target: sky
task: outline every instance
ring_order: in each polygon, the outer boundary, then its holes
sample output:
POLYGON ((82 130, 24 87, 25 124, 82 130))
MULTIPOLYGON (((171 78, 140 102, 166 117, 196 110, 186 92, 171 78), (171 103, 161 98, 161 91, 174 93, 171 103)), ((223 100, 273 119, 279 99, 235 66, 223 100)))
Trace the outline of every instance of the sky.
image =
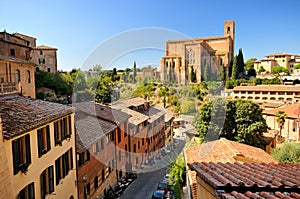
POLYGON ((299 11, 300 1, 296 0, 281 1, 277 0, 228 0, 208 1, 196 0, 192 1, 166 0, 112 0, 108 1, 96 0, 48 0, 31 0, 27 1, 15 0, 1 2, 0 13, 0 31, 5 30, 10 33, 16 32, 32 36, 37 38, 37 45, 45 45, 58 48, 58 69, 64 71, 83 67, 97 49, 102 48, 101 54, 96 55, 102 59, 97 61, 106 63, 96 63, 105 68, 115 66, 119 68, 132 67, 135 60, 138 66, 159 65, 166 39, 178 39, 181 37, 199 37, 223 35, 223 24, 225 20, 235 20, 235 55, 242 47, 245 60, 253 57, 260 59, 269 54, 280 52, 294 54, 300 54, 300 16, 299 11), (132 34, 128 40, 125 33, 135 33, 139 29, 162 30, 162 37, 155 31, 146 33, 145 37, 150 41, 154 40, 162 43, 144 49, 131 47, 131 43, 137 43, 140 37, 132 34), (114 38, 125 35, 122 39, 125 44, 118 44, 114 38), (119 50, 121 45, 127 45, 128 49, 119 50), (114 57, 106 56, 114 52, 114 57), (163 34, 170 31, 169 37, 163 34), (101 60, 107 57, 111 60, 101 60))

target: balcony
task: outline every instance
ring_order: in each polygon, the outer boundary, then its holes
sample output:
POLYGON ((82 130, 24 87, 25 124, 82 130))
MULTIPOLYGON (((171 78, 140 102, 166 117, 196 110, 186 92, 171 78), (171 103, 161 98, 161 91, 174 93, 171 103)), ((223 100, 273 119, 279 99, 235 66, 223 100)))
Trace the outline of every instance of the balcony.
POLYGON ((18 85, 20 84, 13 82, 3 82, 1 83, 0 84, 0 94, 12 93, 13 92, 18 92, 18 85))

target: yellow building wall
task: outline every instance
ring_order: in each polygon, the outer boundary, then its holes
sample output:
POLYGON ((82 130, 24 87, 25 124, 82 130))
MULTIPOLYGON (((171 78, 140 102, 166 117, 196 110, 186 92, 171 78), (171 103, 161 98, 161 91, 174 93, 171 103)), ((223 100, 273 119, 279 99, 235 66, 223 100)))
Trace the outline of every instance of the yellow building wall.
MULTIPOLYGON (((34 182, 35 192, 35 198, 40 198, 40 176, 43 171, 50 166, 54 166, 54 180, 55 178, 55 160, 63 155, 67 151, 72 147, 73 159, 73 169, 69 171, 68 175, 61 179, 59 185, 54 184, 54 192, 48 195, 47 194, 47 199, 55 198, 68 199, 72 194, 74 198, 77 198, 76 179, 76 156, 75 143, 74 120, 74 114, 72 114, 72 134, 70 140, 66 140, 62 141, 62 146, 55 146, 54 137, 54 124, 53 122, 49 124, 50 128, 50 136, 51 150, 39 158, 38 157, 38 149, 37 132, 37 128, 27 133, 20 136, 16 137, 12 140, 4 141, 5 147, 5 151, 7 155, 10 175, 12 176, 12 181, 13 187, 12 192, 14 196, 12 198, 17 198, 18 193, 25 187, 32 182, 34 182), (25 135, 30 133, 31 153, 31 163, 28 168, 28 172, 25 174, 21 172, 13 176, 13 166, 12 145, 12 141, 25 135)), ((45 125, 40 128, 47 126, 45 125)))
POLYGON ((200 199, 216 199, 219 197, 216 197, 215 193, 215 189, 213 188, 199 177, 198 175, 197 178, 197 198, 200 199))

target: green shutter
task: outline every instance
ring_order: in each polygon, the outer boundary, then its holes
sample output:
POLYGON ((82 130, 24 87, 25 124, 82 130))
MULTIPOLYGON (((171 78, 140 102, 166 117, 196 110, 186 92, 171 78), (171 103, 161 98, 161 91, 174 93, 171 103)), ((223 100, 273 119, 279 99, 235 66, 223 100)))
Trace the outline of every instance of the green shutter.
POLYGON ((54 122, 54 134, 55 146, 57 144, 58 136, 58 122, 54 122))
POLYGON ((34 183, 30 183, 32 184, 29 184, 29 192, 28 190, 29 194, 29 199, 35 199, 34 187, 34 183))
POLYGON ((69 129, 69 135, 73 134, 72 133, 72 122, 71 118, 73 117, 69 116, 68 121, 69 121, 68 125, 69 129))
POLYGON ((42 155, 42 129, 38 129, 37 131, 38 141, 38 157, 41 157, 42 155))
POLYGON ((73 169, 73 152, 71 147, 70 152, 70 160, 71 166, 70 164, 71 167, 69 168, 73 169))
POLYGON ((66 135, 65 128, 66 128, 65 123, 65 119, 62 119, 61 122, 61 140, 64 140, 65 138, 65 133, 66 135))
POLYGON ((19 139, 12 141, 12 147, 13 163, 14 167, 13 170, 15 176, 19 171, 20 160, 19 159, 20 154, 19 153, 19 139))
POLYGON ((47 146, 47 150, 48 152, 51 148, 50 139, 50 128, 48 124, 46 127, 46 132, 47 146))
POLYGON ((25 138, 26 150, 26 163, 29 165, 31 162, 31 152, 30 147, 31 149, 30 144, 30 136, 28 133, 26 136, 25 134, 25 138))
POLYGON ((60 171, 61 173, 60 168, 60 158, 58 158, 55 162, 56 176, 56 185, 58 185, 60 180, 60 171))
POLYGON ((48 185, 49 183, 49 193, 55 192, 54 191, 54 175, 53 166, 50 166, 49 169, 49 178, 48 181, 49 179, 48 185))

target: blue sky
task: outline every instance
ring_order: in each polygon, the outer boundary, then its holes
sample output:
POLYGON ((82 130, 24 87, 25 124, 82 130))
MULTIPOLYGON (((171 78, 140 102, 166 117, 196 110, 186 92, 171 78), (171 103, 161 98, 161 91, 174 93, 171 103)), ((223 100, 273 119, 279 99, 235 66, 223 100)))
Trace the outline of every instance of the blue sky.
MULTIPOLYGON (((265 55, 277 52, 300 54, 300 26, 299 1, 295 0, 278 1, 274 0, 253 0, 249 1, 233 0, 206 1, 152 0, 145 1, 141 0, 114 0, 108 1, 96 0, 92 1, 46 0, 32 1, 2 1, 0 9, 0 31, 6 30, 11 33, 17 32, 37 37, 37 45, 48 45, 58 48, 58 69, 69 70, 75 67, 81 67, 90 54, 103 42, 112 37, 126 31, 138 28, 155 27, 174 30, 191 37, 217 36, 223 34, 223 24, 225 20, 236 20, 235 54, 239 48, 243 49, 245 59, 252 57, 261 58, 265 55)), ((148 50, 143 53, 132 53, 110 64, 120 67, 132 67, 133 61, 137 61, 137 65, 159 64, 163 51, 157 51, 150 52, 148 50)), ((118 46, 111 45, 112 50, 118 46)))

